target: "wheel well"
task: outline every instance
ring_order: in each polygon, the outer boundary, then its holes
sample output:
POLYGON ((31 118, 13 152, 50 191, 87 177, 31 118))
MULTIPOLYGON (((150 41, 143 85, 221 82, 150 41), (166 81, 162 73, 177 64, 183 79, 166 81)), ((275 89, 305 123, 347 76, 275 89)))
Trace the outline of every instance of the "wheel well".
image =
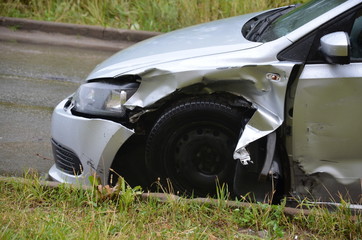
MULTIPOLYGON (((141 185, 142 187, 146 188, 152 184, 147 178, 145 162, 145 143, 148 135, 156 122, 166 110, 176 105, 191 101, 203 99, 205 100, 209 99, 216 100, 229 105, 233 108, 240 109, 245 114, 243 118, 243 125, 244 127, 255 111, 252 107, 250 102, 246 101, 244 98, 228 93, 220 93, 206 94, 202 95, 178 93, 162 100, 147 108, 150 111, 142 115, 134 125, 135 133, 119 150, 112 164, 111 168, 126 179, 131 186, 141 185)), ((282 190, 284 194, 289 186, 287 179, 290 179, 289 164, 285 157, 285 153, 279 143, 277 145, 275 150, 280 158, 281 167, 283 176, 283 183, 282 190)), ((280 138, 278 136, 278 143, 280 142, 280 138)))
POLYGON ((139 135, 132 135, 120 148, 117 153, 112 163, 108 181, 110 185, 115 185, 119 176, 122 176, 130 186, 142 186, 145 190, 150 184, 146 176, 145 162, 144 160, 145 136, 139 135))
POLYGON ((289 193, 291 188, 291 178, 292 180, 291 171, 291 165, 284 142, 285 140, 282 136, 281 130, 277 132, 278 136, 279 136, 277 142, 276 151, 279 155, 280 161, 282 166, 283 182, 281 187, 283 192, 281 194, 285 195, 289 193))
POLYGON ((268 149, 268 135, 251 143, 246 147, 251 157, 253 162, 245 166, 238 163, 237 170, 234 181, 234 191, 237 196, 252 193, 249 197, 253 200, 260 201, 272 201, 274 203, 278 203, 285 195, 288 191, 290 186, 290 180, 289 162, 286 158, 286 153, 283 149, 282 139, 278 130, 277 133, 276 144, 274 148, 274 154, 271 164, 267 165, 269 168, 267 177, 262 177, 261 173, 266 163, 266 157, 269 151, 273 151, 272 149, 268 149))
POLYGON ((146 145, 146 166, 152 179, 161 178, 161 184, 167 185, 167 179, 171 180, 174 189, 182 193, 189 194, 193 193, 196 196, 205 196, 208 194, 215 195, 215 178, 219 179, 220 183, 227 183, 232 190, 233 179, 236 161, 232 159, 233 151, 237 143, 240 131, 243 127, 244 112, 248 112, 248 109, 235 106, 235 102, 229 99, 221 98, 217 95, 199 95, 191 98, 183 98, 173 103, 163 111, 149 134, 146 145))
POLYGON ((187 102, 190 102, 194 100, 198 100, 202 99, 207 100, 215 100, 229 105, 233 108, 237 108, 241 110, 245 116, 243 126, 250 119, 255 110, 252 108, 252 104, 243 98, 229 93, 223 92, 216 93, 210 94, 187 94, 179 92, 172 95, 157 102, 151 106, 147 107, 148 110, 151 110, 147 113, 142 115, 139 120, 135 124, 136 135, 137 134, 147 135, 157 120, 165 111, 173 106, 187 102))
POLYGON ((178 93, 162 100, 147 108, 150 111, 142 115, 136 123, 132 126, 135 130, 135 134, 128 139, 119 149, 112 163, 111 169, 117 173, 110 172, 109 182, 115 184, 119 174, 120 175, 125 178, 128 183, 132 186, 140 185, 146 187, 151 184, 146 177, 146 171, 144 162, 145 160, 145 144, 147 137, 155 123, 165 111, 173 106, 198 99, 213 99, 227 104, 234 108, 238 108, 246 113, 243 124, 244 126, 254 112, 249 102, 242 98, 228 93, 221 93, 205 94, 201 95, 197 94, 190 94, 178 93))

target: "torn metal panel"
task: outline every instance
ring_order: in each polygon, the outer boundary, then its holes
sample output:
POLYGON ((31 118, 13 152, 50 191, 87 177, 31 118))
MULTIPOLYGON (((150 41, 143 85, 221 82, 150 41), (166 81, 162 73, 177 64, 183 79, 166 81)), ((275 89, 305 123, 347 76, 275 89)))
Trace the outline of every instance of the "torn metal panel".
POLYGON ((142 79, 141 85, 135 94, 127 101, 125 105, 130 108, 139 107, 143 108, 149 106, 179 89, 188 86, 199 83, 203 84, 209 91, 209 93, 220 91, 228 92, 242 97, 251 102, 256 111, 246 126, 235 150, 234 159, 240 159, 245 165, 250 159, 245 148, 248 144, 274 131, 282 124, 284 117, 284 102, 287 84, 291 71, 296 63, 282 63, 276 62, 269 65, 247 65, 243 66, 209 70, 203 70, 183 72, 172 72, 159 69, 150 69, 142 73, 138 74, 142 79))
POLYGON ((259 72, 260 79, 264 75, 264 78, 258 80, 266 83, 269 87, 266 91, 265 88, 258 90, 264 93, 262 94, 250 96, 246 95, 245 98, 251 101, 256 109, 256 111, 245 127, 243 134, 239 140, 234 154, 234 158, 237 159, 240 157, 245 158, 246 156, 241 154, 241 151, 250 143, 265 136, 274 131, 284 122, 284 106, 287 84, 291 73, 295 63, 278 63, 270 66, 266 66, 263 68, 258 67, 262 73, 259 72), (276 80, 266 78, 271 73, 281 76, 276 80))

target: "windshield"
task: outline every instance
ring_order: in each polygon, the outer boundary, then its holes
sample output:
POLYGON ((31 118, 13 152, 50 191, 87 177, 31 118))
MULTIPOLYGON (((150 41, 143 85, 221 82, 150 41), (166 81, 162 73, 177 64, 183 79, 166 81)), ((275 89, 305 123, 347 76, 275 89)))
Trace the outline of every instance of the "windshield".
POLYGON ((274 40, 283 36, 293 31, 323 14, 343 3, 348 0, 313 0, 291 11, 280 17, 269 25, 261 35, 257 41, 265 42, 274 40))

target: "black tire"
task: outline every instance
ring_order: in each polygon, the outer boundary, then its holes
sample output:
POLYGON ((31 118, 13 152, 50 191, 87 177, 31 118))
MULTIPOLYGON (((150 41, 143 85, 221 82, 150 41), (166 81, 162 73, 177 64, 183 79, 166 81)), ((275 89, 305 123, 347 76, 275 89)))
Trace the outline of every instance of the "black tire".
POLYGON ((238 110, 221 101, 208 98, 180 103, 166 110, 153 127, 147 140, 146 147, 146 165, 149 174, 153 180, 161 177, 161 182, 168 178, 170 179, 175 192, 183 194, 198 196, 215 195, 216 191, 216 178, 220 184, 224 183, 228 184, 228 189, 232 190, 236 162, 233 158, 233 152, 236 146, 239 135, 242 128, 242 113, 238 110))

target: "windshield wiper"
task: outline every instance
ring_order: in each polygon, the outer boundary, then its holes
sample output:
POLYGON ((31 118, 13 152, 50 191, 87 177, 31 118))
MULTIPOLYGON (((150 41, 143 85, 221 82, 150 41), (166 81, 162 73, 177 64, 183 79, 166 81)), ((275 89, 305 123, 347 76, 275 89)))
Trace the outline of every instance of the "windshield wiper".
POLYGON ((246 34, 245 38, 251 41, 258 41, 263 32, 267 29, 269 25, 281 16, 295 8, 296 8, 296 5, 292 5, 287 7, 273 11, 272 13, 264 17, 259 19, 254 22, 251 30, 246 34))

